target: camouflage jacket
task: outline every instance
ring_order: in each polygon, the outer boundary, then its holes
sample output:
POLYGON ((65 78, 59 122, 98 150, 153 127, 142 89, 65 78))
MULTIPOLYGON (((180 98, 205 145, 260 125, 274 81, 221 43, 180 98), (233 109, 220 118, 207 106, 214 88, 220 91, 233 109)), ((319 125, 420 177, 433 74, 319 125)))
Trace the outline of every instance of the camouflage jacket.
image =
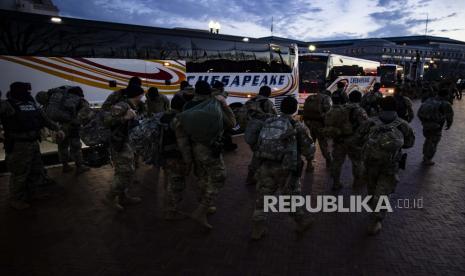
POLYGON ((376 116, 379 112, 380 108, 379 107, 379 103, 383 96, 382 95, 379 91, 371 91, 363 95, 362 100, 360 105, 364 108, 367 113, 369 117, 376 116))
POLYGON ((170 102, 167 96, 163 94, 159 94, 155 99, 151 99, 147 97, 146 102, 146 110, 148 115, 151 115, 156 113, 168 111, 170 108, 170 102))
MULTIPOLYGON (((12 104, 7 100, 0 100, 0 119, 2 122, 16 115, 16 111, 12 104)), ((39 120, 42 126, 50 129, 56 131, 60 130, 60 126, 56 123, 49 119, 43 110, 37 106, 36 107, 39 114, 39 120)), ((34 131, 21 133, 8 133, 8 129, 4 129, 5 133, 9 135, 13 138, 29 140, 30 139, 35 139, 36 137, 40 137, 40 134, 34 131)))
POLYGON ((260 95, 257 95, 254 99, 258 102, 264 101, 263 105, 260 105, 260 107, 264 113, 268 114, 272 114, 274 115, 278 114, 278 113, 275 106, 272 101, 268 98, 264 96, 260 95))
POLYGON ((106 126, 111 129, 112 133, 111 139, 111 143, 115 145, 116 144, 120 146, 128 141, 129 129, 136 124, 136 119, 128 120, 124 118, 126 114, 129 109, 136 111, 137 106, 131 103, 131 101, 124 99, 111 106, 110 110, 105 116, 104 121, 106 126))

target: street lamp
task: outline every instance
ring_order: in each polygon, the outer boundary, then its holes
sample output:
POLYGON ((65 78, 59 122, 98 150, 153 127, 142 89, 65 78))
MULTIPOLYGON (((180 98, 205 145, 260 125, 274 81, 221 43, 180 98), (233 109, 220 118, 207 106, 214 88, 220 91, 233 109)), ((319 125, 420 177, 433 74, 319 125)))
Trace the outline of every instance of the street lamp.
POLYGON ((52 17, 50 18, 51 22, 56 23, 61 23, 62 21, 63 20, 59 17, 52 17))
POLYGON ((210 21, 208 25, 209 30, 210 28, 210 33, 213 33, 213 30, 215 26, 215 22, 214 21, 210 21))
POLYGON ((208 25, 209 29, 210 29, 210 33, 214 33, 218 34, 220 29, 221 29, 221 26, 219 22, 211 21, 210 21, 208 25))
POLYGON ((316 46, 314 45, 309 45, 308 49, 310 50, 308 51, 314 52, 316 50, 316 46))

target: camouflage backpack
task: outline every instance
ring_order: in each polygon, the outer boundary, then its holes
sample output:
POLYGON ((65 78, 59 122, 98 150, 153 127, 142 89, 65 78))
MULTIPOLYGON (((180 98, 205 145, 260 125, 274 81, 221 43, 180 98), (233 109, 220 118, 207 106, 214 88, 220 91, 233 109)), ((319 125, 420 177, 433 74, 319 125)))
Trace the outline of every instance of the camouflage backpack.
POLYGON ((97 110, 87 106, 80 110, 78 114, 78 118, 81 124, 80 132, 80 136, 85 145, 92 147, 100 145, 104 145, 105 146, 109 145, 111 134, 111 130, 105 125, 104 120, 106 112, 102 110, 97 110))
POLYGON ((376 93, 372 92, 369 92, 362 97, 362 101, 360 105, 364 108, 369 116, 373 116, 379 113, 379 98, 376 93))
POLYGON ((258 158, 277 161, 282 161, 285 156, 292 152, 292 145, 296 146, 296 131, 289 118, 275 116, 266 120, 263 124, 259 134, 256 153, 258 158))
POLYGON ((363 155, 365 160, 375 161, 384 163, 387 162, 392 162, 398 155, 404 143, 404 137, 402 132, 397 128, 402 122, 398 119, 397 119, 390 123, 386 124, 382 122, 378 117, 374 121, 375 125, 370 129, 367 140, 363 148, 363 155))
POLYGON ((351 122, 352 110, 346 105, 334 105, 331 109, 325 116, 325 126, 324 131, 325 135, 330 138, 334 138, 340 136, 348 136, 353 134, 353 126, 351 122))
POLYGON ((305 101, 303 109, 303 116, 304 120, 322 120, 324 117, 323 102, 322 104, 323 98, 323 96, 319 93, 315 94, 309 95, 305 101))
POLYGON ((132 128, 129 134, 129 143, 136 153, 140 155, 145 163, 159 166, 162 165, 163 153, 163 136, 165 129, 170 126, 161 122, 161 118, 165 113, 158 113, 153 116, 142 120, 139 123, 136 127, 132 128))
POLYGON ((48 94, 48 101, 45 105, 45 111, 48 117, 52 120, 56 122, 65 123, 72 121, 76 114, 78 107, 80 103, 80 97, 76 95, 68 93, 69 89, 74 88, 71 86, 62 86, 55 88, 51 89, 47 92, 48 94))
POLYGON ((253 119, 249 121, 248 122, 244 132, 244 138, 247 144, 253 146, 257 144, 259 138, 260 132, 264 124, 264 120, 254 119, 253 119))
POLYGON ((430 123, 437 124, 440 129, 440 125, 444 122, 445 118, 441 110, 442 102, 435 98, 428 98, 420 107, 418 111, 418 116, 420 119, 422 123, 430 123))
POLYGON ((215 98, 211 98, 200 103, 182 112, 178 116, 184 130, 194 142, 210 145, 215 141, 216 141, 223 131, 223 111, 220 102, 215 98))

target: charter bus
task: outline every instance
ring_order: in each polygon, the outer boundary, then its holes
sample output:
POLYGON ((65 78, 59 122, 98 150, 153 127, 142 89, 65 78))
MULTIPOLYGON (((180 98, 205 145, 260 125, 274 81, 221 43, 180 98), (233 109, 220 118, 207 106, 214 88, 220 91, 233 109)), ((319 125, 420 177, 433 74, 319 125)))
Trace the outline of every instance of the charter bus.
POLYGON ((380 65, 379 62, 340 55, 328 53, 306 53, 299 55, 299 71, 300 75, 299 90, 299 103, 303 104, 308 95, 325 89, 334 92, 338 82, 344 82, 346 85, 346 91, 349 92, 356 89, 364 93, 370 89, 374 83, 381 80, 377 75, 377 70, 380 65))
POLYGON ((380 90, 383 95, 391 95, 394 93, 396 84, 400 82, 403 82, 404 76, 404 72, 403 67, 395 64, 382 64, 378 67, 377 71, 380 78, 381 88, 380 90))
POLYGON ((296 45, 278 45, 257 39, 215 34, 198 30, 160 28, 41 15, 0 10, 0 70, 2 74, 0 81, 0 90, 7 91, 11 82, 18 81, 31 83, 33 93, 64 85, 74 85, 81 86, 89 103, 100 105, 112 91, 124 88, 131 77, 136 76, 141 78, 145 89, 154 86, 163 94, 172 95, 178 91, 181 81, 186 80, 193 86, 198 80, 205 80, 209 82, 220 81, 225 84, 225 89, 229 94, 228 103, 242 103, 256 94, 261 86, 266 85, 272 87, 272 98, 277 106, 286 95, 297 96, 298 84, 298 54, 296 45))

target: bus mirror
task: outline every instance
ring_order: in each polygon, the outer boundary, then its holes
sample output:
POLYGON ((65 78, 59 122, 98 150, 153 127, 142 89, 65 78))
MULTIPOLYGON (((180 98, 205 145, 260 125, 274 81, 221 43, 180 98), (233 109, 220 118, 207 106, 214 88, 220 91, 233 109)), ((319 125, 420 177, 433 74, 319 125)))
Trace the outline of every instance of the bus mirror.
POLYGON ((117 87, 117 84, 115 80, 110 80, 108 83, 109 87, 117 87))

